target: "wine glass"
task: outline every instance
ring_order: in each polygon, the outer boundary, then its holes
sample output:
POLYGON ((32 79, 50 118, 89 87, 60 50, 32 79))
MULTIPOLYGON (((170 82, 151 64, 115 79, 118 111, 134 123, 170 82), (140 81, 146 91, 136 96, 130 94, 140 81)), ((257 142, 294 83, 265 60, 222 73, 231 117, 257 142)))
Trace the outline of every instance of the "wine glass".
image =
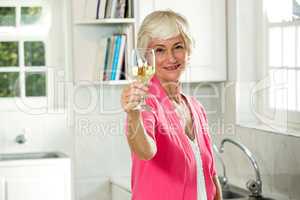
MULTIPOLYGON (((152 76, 154 75, 155 71, 155 56, 154 49, 148 48, 135 48, 137 49, 133 49, 132 53, 131 74, 132 78, 135 80, 139 81, 145 85, 147 85, 152 76)), ((145 102, 145 97, 142 97, 142 101, 141 102, 137 107, 136 109, 138 109, 150 111, 151 109, 145 102)))

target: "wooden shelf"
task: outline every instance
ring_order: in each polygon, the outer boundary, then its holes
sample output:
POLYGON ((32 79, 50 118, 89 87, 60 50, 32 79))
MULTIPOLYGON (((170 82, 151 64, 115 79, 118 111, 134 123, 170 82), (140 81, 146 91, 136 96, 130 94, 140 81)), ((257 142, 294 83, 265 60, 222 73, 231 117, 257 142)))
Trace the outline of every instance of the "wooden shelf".
POLYGON ((135 19, 133 18, 108 18, 104 19, 97 19, 93 20, 93 19, 88 20, 84 20, 76 21, 75 24, 78 25, 85 25, 102 24, 109 24, 107 25, 112 24, 133 24, 135 23, 135 19))
POLYGON ((76 86, 91 86, 108 85, 126 85, 130 83, 130 81, 128 80, 114 80, 110 81, 80 81, 75 83, 76 86))
POLYGON ((107 85, 126 85, 130 83, 130 81, 128 80, 114 80, 112 81, 104 81, 100 82, 100 84, 107 85))

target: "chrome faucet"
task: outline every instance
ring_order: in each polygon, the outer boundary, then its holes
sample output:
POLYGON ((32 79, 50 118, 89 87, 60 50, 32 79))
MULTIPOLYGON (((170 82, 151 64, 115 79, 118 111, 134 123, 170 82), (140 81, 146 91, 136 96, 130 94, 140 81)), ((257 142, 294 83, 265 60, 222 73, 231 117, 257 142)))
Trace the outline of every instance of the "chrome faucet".
POLYGON ((238 147, 246 154, 254 168, 256 177, 256 180, 248 180, 246 186, 251 193, 251 196, 258 197, 260 197, 262 192, 262 184, 260 172, 257 162, 254 156, 247 147, 240 143, 228 138, 226 138, 222 140, 220 148, 220 152, 223 153, 224 151, 224 144, 227 142, 231 143, 237 146, 238 147))
POLYGON ((15 142, 19 144, 24 144, 26 141, 25 135, 23 134, 18 135, 15 139, 15 142))
POLYGON ((225 164, 220 154, 220 152, 215 144, 213 144, 213 150, 215 151, 215 155, 216 155, 218 159, 221 163, 223 171, 223 176, 219 177, 220 185, 221 183, 222 188, 226 188, 226 187, 228 183, 228 179, 226 175, 226 171, 225 164))

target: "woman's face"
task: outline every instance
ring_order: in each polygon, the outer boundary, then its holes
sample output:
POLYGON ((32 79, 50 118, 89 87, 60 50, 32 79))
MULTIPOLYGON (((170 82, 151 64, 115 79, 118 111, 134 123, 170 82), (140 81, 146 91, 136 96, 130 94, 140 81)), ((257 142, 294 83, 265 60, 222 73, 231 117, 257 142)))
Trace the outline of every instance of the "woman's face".
POLYGON ((168 82, 172 81, 173 82, 177 82, 185 68, 188 56, 188 52, 183 39, 180 34, 177 36, 166 39, 155 39, 151 40, 148 46, 148 48, 153 48, 155 53, 156 65, 156 71, 155 73, 158 78, 163 82, 168 82))

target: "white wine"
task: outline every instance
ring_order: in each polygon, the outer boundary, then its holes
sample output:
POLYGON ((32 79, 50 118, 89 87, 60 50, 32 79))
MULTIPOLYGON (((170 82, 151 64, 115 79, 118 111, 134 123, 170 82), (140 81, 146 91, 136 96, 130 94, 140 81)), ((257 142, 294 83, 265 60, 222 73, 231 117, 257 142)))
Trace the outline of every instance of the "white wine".
POLYGON ((133 74, 137 80, 141 81, 142 83, 146 84, 153 75, 155 73, 155 69, 154 67, 150 65, 145 64, 143 65, 138 67, 137 65, 133 70, 133 74))
MULTIPOLYGON (((155 57, 154 50, 152 49, 146 49, 138 48, 133 50, 132 57, 132 61, 130 70, 132 78, 139 81, 140 82, 145 85, 147 85, 152 76, 154 75, 155 71, 155 57)), ((151 111, 151 108, 145 103, 145 99, 147 95, 146 95, 141 98, 141 103, 138 105, 136 109, 140 109, 144 110, 151 111)))

